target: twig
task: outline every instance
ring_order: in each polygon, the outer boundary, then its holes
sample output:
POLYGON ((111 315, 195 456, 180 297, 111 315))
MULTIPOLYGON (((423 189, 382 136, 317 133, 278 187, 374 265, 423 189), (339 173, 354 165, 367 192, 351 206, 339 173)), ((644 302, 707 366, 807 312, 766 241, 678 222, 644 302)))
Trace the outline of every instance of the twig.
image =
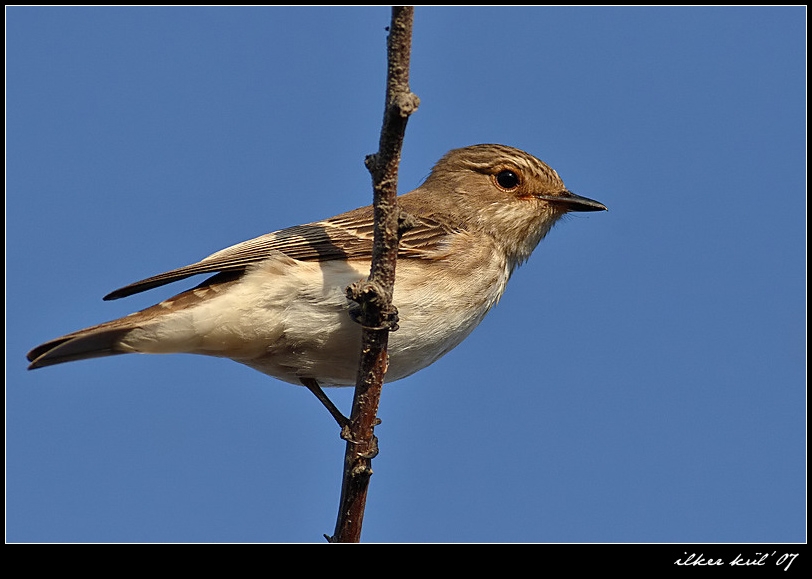
POLYGON ((347 288, 347 295, 359 305, 353 316, 363 327, 361 356, 349 427, 342 432, 347 441, 340 504, 334 536, 326 538, 332 542, 359 542, 360 538, 369 480, 372 473, 371 461, 378 451, 374 428, 380 422, 377 417, 381 388, 388 363, 387 345, 389 331, 397 330, 397 311, 392 304, 399 233, 400 212, 397 203, 397 177, 402 145, 408 118, 418 107, 419 99, 410 91, 408 83, 413 15, 413 7, 393 7, 387 45, 388 63, 386 105, 378 152, 366 158, 365 163, 373 178, 375 227, 371 272, 367 281, 354 284, 347 288))

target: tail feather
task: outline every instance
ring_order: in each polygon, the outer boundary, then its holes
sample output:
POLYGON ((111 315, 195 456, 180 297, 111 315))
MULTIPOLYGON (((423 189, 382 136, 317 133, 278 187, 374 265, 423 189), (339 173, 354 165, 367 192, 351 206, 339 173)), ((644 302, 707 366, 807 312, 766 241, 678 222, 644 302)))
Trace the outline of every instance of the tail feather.
POLYGON ((27 359, 32 363, 28 366, 29 370, 71 361, 123 354, 128 352, 117 348, 121 338, 133 328, 107 327, 103 325, 77 332, 52 340, 34 348, 27 355, 27 359))
POLYGON ((54 339, 32 349, 26 356, 30 363, 28 370, 72 361, 134 352, 133 346, 122 346, 122 340, 133 330, 146 328, 170 315, 195 306, 221 292, 235 282, 242 272, 224 272, 213 276, 194 288, 186 291, 153 306, 118 319, 80 330, 54 339))

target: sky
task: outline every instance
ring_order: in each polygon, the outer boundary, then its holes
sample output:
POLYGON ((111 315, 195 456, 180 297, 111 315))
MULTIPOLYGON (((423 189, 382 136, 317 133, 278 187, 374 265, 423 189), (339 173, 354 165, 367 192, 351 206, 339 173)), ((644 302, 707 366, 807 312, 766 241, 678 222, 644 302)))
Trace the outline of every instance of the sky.
MULTIPOLYGON (((399 191, 413 190, 447 150, 477 143, 501 143, 527 150, 557 170, 570 190, 605 203, 609 212, 575 214, 558 223, 511 280, 501 301, 467 340, 433 366, 384 388, 376 430, 381 453, 375 458, 362 538, 366 542, 724 543, 806 542, 806 7, 726 8, 416 8, 410 84, 422 103, 407 125, 399 191)), ((187 355, 110 357, 26 371, 25 352, 48 339, 144 308, 203 280, 196 278, 109 303, 100 297, 123 285, 197 260, 232 244, 284 227, 319 220, 372 202, 370 179, 362 160, 377 149, 384 100, 388 7, 320 8, 8 7, 6 18, 6 542, 319 542, 335 528, 344 444, 333 420, 309 392, 227 360, 187 355)), ((331 389, 328 394, 348 413, 353 390, 331 389)))

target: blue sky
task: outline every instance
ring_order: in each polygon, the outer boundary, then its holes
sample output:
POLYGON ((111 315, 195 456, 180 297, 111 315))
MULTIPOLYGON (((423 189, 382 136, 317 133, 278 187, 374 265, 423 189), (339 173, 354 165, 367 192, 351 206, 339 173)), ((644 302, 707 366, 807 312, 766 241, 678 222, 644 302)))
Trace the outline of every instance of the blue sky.
MULTIPOLYGON (((609 212, 574 215, 555 227, 511 281, 501 302, 462 345, 428 369, 385 388, 363 540, 370 542, 804 542, 806 536, 806 8, 417 8, 411 86, 423 102, 406 129, 400 191, 415 188, 447 149, 492 141, 526 149, 554 167, 572 191, 605 202, 609 212)), ((226 360, 189 356, 121 356, 26 372, 25 352, 47 339, 143 308, 191 286, 194 280, 110 303, 100 297, 122 285, 199 259, 226 246, 279 228, 324 218, 371 202, 370 180, 362 159, 376 149, 383 108, 387 8, 57 8, 7 7, 6 338, 6 539, 13 542, 317 542, 334 529, 344 445, 331 418, 307 392, 226 360)), ((338 406, 349 409, 351 390, 332 391, 338 406)))

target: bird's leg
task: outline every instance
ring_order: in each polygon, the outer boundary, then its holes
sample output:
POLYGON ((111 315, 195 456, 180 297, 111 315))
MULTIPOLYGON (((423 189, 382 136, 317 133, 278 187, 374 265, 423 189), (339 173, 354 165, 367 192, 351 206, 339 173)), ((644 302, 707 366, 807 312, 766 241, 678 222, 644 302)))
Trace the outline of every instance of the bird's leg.
POLYGON ((349 423, 349 419, 344 416, 323 391, 316 380, 309 378, 300 378, 300 380, 305 387, 316 396, 316 397, 331 414, 341 428, 343 433, 345 428, 348 428, 349 423))

